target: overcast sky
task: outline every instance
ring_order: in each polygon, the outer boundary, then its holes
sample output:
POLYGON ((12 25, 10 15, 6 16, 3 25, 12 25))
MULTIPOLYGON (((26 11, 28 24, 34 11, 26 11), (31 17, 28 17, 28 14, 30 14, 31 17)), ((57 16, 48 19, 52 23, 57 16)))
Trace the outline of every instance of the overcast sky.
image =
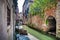
POLYGON ((19 12, 22 12, 22 7, 25 0, 18 0, 18 4, 19 12))

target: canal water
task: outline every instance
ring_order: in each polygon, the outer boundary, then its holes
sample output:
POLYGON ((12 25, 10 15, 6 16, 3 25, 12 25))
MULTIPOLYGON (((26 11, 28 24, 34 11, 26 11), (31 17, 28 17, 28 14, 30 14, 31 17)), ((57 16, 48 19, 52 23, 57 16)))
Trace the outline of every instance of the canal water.
POLYGON ((16 35, 17 39, 18 40, 30 40, 28 36, 29 35, 22 35, 18 34, 16 35))

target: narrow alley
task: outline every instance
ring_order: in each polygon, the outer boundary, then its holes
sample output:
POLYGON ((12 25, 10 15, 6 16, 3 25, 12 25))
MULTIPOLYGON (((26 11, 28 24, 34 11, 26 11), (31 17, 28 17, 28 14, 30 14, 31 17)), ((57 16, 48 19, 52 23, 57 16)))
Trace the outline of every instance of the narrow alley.
POLYGON ((0 40, 60 40, 60 0, 0 0, 0 40))

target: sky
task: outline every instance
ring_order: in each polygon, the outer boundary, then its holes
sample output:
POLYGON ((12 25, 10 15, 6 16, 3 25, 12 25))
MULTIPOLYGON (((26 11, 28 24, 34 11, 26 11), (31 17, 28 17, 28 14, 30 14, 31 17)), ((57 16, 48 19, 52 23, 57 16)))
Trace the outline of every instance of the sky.
POLYGON ((22 12, 22 7, 25 0, 18 0, 18 4, 19 12, 22 12))

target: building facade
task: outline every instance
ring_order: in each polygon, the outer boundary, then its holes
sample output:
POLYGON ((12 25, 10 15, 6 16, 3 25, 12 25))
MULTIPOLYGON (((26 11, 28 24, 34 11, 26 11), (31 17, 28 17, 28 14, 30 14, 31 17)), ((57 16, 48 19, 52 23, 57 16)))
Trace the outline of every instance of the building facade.
POLYGON ((23 5, 23 11, 22 9, 23 15, 23 22, 25 23, 28 19, 29 7, 32 2, 33 4, 33 0, 25 0, 25 1, 23 5))
POLYGON ((13 28, 14 24, 14 20, 15 10, 14 12, 15 9, 15 5, 13 9, 13 7, 14 3, 13 5, 13 0, 0 0, 0 40, 13 40, 13 30, 14 26, 13 28))
POLYGON ((21 11, 19 14, 20 18, 20 20, 23 20, 23 13, 21 11))

